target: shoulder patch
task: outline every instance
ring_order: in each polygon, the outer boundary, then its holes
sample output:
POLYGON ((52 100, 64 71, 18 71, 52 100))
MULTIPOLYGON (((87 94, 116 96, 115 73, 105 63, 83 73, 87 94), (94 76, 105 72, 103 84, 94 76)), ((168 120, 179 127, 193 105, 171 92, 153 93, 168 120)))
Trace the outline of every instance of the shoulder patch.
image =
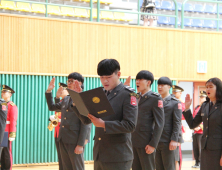
POLYGON ((152 95, 154 95, 158 97, 160 97, 160 94, 155 92, 153 92, 152 95))
POLYGON ((129 94, 131 95, 129 96, 135 96, 138 100, 140 96, 138 95, 140 94, 137 94, 134 92, 129 94))
POLYGON ((14 106, 16 105, 12 102, 10 102, 11 107, 12 106, 14 106))
POLYGON ((171 98, 174 100, 179 101, 177 98, 173 97, 171 98))
POLYGON ((125 89, 130 90, 128 91, 134 92, 136 90, 134 89, 129 86, 125 86, 125 89))

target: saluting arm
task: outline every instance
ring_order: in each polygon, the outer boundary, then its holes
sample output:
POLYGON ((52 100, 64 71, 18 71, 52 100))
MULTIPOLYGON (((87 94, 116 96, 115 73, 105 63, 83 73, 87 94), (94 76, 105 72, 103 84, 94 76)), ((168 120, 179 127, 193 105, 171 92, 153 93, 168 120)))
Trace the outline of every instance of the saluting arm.
POLYGON ((137 121, 138 110, 138 106, 137 105, 133 105, 131 104, 131 100, 130 96, 124 100, 123 107, 123 119, 121 121, 117 120, 113 121, 105 121, 105 126, 106 134, 110 134, 125 133, 132 133, 135 129, 137 121))
POLYGON ((46 92, 45 94, 48 107, 48 108, 50 111, 54 111, 61 112, 61 103, 63 102, 56 103, 55 104, 53 100, 52 93, 50 92, 46 92))
POLYGON ((183 112, 183 114, 188 125, 189 125, 190 129, 193 129, 197 127, 201 124, 202 120, 201 114, 202 106, 194 118, 193 117, 191 110, 189 108, 188 110, 183 112))

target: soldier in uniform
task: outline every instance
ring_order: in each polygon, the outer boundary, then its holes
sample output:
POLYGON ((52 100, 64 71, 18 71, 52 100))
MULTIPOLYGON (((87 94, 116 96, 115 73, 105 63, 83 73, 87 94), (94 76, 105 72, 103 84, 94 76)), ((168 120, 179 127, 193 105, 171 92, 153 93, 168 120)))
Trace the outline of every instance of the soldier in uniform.
POLYGON ((137 74, 136 78, 136 82, 137 90, 140 95, 138 106, 138 119, 136 129, 132 134, 132 138, 134 158, 132 168, 132 170, 155 170, 155 150, 159 142, 162 132, 164 124, 164 117, 163 102, 160 94, 151 91, 151 86, 154 80, 153 74, 150 71, 142 70, 137 74))
MULTIPOLYGON (((175 152, 176 156, 176 170, 181 170, 182 164, 182 156, 181 143, 183 143, 184 142, 182 137, 182 133, 186 133, 185 132, 183 125, 181 125, 182 131, 180 135, 181 142, 179 141, 177 149, 175 150, 176 154, 175 152)), ((175 85, 172 86, 173 90, 172 91, 174 96, 181 102, 182 107, 182 111, 184 111, 185 107, 185 104, 183 100, 181 99, 182 93, 185 90, 182 87, 175 85)), ((183 116, 182 114, 182 120, 185 120, 183 116)))
MULTIPOLYGON (((55 115, 51 115, 50 117, 50 121, 52 121, 56 119, 55 116, 56 115, 58 116, 59 120, 58 124, 55 128, 55 130, 54 134, 56 147, 58 156, 59 166, 59 170, 63 170, 62 161, 60 152, 59 141, 58 142, 59 133, 61 118, 61 112, 55 112, 55 115)), ((62 90, 61 96, 58 96, 59 98, 54 97, 55 103, 63 102, 61 101, 68 95, 68 91, 66 90, 67 86, 66 84, 60 82, 59 85, 60 88, 62 85, 63 89, 63 92, 62 90), (60 97, 62 98, 60 101, 60 97)))
MULTIPOLYGON (((201 140, 203 133, 203 126, 201 123, 198 127, 194 128, 194 133, 192 137, 193 137, 193 152, 195 160, 195 165, 191 167, 194 168, 198 168, 200 167, 201 153, 201 140)), ((207 95, 205 91, 200 91, 200 105, 197 105, 195 108, 193 115, 194 118, 198 112, 199 111, 201 106, 206 100, 207 95)))
POLYGON ((16 128, 18 112, 17 106, 11 101, 10 100, 11 97, 14 92, 15 94, 15 91, 13 89, 6 85, 3 85, 1 96, 7 103, 8 107, 8 111, 6 125, 5 131, 8 132, 8 147, 4 147, 2 148, 1 159, 1 169, 4 170, 8 170, 12 169, 12 162, 13 164, 12 155, 12 141, 14 141, 16 137, 16 128))
MULTIPOLYGON (((73 111, 71 107, 72 101, 70 97, 71 96, 66 96, 62 101, 58 103, 54 103, 51 91, 53 90, 55 82, 55 78, 53 78, 50 83, 46 92, 46 96, 48 107, 50 111, 54 111, 61 112, 61 121, 58 139, 59 143, 60 151, 62 162, 63 170, 83 170, 85 169, 84 164, 84 156, 83 158, 85 141, 89 135, 91 128, 91 124, 87 125, 82 124, 78 117, 76 116, 75 111, 73 111)), ((84 79, 81 74, 75 72, 68 75, 68 79, 67 83, 69 89, 72 85, 75 81, 79 81, 81 85, 83 85, 84 79)), ((56 98, 58 99, 61 95, 63 91, 63 87, 61 86, 60 85, 59 89, 56 94, 56 98)))
POLYGON ((192 99, 191 99, 189 94, 186 95, 185 102, 185 110, 183 114, 190 128, 193 129, 199 126, 203 121, 203 135, 201 141, 201 155, 200 170, 222 170, 222 157, 221 153, 222 147, 222 95, 222 83, 220 79, 218 78, 210 78, 206 83, 206 92, 208 97, 207 97, 206 101, 202 104, 200 109, 194 118, 192 114, 190 109, 189 109, 192 102, 192 99))
MULTIPOLYGON (((121 74, 120 71, 120 66, 117 60, 113 59, 105 59, 100 61, 97 68, 97 72, 100 77, 101 82, 103 86, 108 99, 115 113, 114 115, 107 116, 100 119, 88 114, 88 118, 79 114, 80 113, 76 112, 78 116, 84 124, 93 123, 96 127, 95 132, 93 153, 94 165, 94 170, 130 170, 132 165, 133 157, 133 151, 131 139, 131 133, 135 130, 137 119, 138 110, 137 105, 137 95, 132 88, 121 83, 119 79, 121 74)), ((81 92, 77 81, 74 88, 75 90, 81 92)), ((74 103, 72 108, 76 109, 74 103)))
POLYGON ((180 101, 174 97, 170 95, 169 91, 172 86, 172 81, 167 77, 161 77, 158 81, 158 91, 161 96, 162 96, 163 100, 164 112, 165 118, 165 122, 162 134, 159 143, 157 147, 155 160, 156 166, 156 170, 175 170, 175 159, 176 161, 175 152, 176 147, 177 149, 179 139, 179 135, 181 131, 181 127, 182 107, 180 101))

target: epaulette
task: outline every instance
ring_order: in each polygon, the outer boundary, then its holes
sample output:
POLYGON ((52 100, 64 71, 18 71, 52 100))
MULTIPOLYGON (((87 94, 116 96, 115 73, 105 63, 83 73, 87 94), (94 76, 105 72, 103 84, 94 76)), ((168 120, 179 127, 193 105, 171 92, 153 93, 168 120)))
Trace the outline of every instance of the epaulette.
POLYGON ((12 106, 14 106, 16 105, 12 102, 10 102, 11 107, 12 106))
POLYGON ((155 92, 153 92, 152 95, 154 95, 158 97, 160 97, 160 94, 155 92))
POLYGON ((132 92, 135 92, 135 89, 134 89, 129 86, 125 86, 126 89, 132 92))
POLYGON ((4 99, 0 99, 0 102, 5 102, 5 100, 4 99))
POLYGON ((134 93, 136 92, 132 92, 131 94, 130 92, 130 96, 135 96, 138 100, 140 96, 141 95, 134 93))
POLYGON ((177 98, 173 97, 171 98, 177 101, 179 101, 177 98))

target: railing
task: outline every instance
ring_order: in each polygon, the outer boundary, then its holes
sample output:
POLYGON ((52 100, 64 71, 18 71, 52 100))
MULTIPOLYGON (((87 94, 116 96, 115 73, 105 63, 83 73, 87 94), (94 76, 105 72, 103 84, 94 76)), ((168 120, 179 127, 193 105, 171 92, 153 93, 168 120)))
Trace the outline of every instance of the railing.
MULTIPOLYGON (((67 7, 78 8, 90 10, 90 21, 93 21, 92 13, 93 7, 93 2, 94 1, 90 0, 90 5, 89 7, 85 7, 69 5, 56 4, 48 3, 48 0, 45 1, 47 2, 37 2, 33 1, 19 0, 9 0, 7 1, 22 2, 38 4, 42 4, 45 5, 46 8, 45 17, 49 17, 48 16, 47 6, 50 5, 63 7, 67 7)), ((148 13, 145 13, 140 12, 140 4, 139 2, 142 0, 138 0, 138 7, 138 11, 130 11, 118 10, 114 10, 100 9, 100 0, 97 0, 97 22, 100 22, 100 11, 105 11, 118 12, 123 13, 136 14, 138 15, 137 19, 138 17, 137 25, 140 25, 140 15, 147 15, 148 13)), ((159 16, 174 17, 175 19, 175 28, 178 28, 178 10, 177 1, 175 0, 173 0, 175 7, 175 15, 156 14, 149 13, 150 14, 149 15, 155 16, 159 16)))
POLYGON ((217 22, 217 31, 219 31, 219 21, 222 21, 222 19, 219 18, 220 14, 219 16, 219 4, 222 4, 222 1, 214 1, 206 0, 208 1, 204 0, 185 0, 182 5, 181 14, 181 28, 184 29, 184 19, 187 18, 194 19, 209 20, 216 20, 217 22), (213 3, 217 3, 217 18, 210 18, 196 17, 192 17, 184 16, 184 7, 187 1, 191 1, 204 2, 213 3))

